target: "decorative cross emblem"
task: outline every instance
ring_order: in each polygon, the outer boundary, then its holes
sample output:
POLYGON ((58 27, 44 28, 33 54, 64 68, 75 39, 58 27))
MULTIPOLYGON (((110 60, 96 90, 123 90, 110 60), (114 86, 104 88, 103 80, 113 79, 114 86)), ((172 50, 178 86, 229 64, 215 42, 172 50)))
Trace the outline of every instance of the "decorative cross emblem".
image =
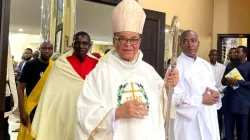
POLYGON ((135 97, 135 92, 143 92, 140 90, 134 90, 134 83, 132 82, 130 83, 131 85, 132 90, 124 91, 125 94, 132 93, 133 99, 133 100, 137 99, 135 97))

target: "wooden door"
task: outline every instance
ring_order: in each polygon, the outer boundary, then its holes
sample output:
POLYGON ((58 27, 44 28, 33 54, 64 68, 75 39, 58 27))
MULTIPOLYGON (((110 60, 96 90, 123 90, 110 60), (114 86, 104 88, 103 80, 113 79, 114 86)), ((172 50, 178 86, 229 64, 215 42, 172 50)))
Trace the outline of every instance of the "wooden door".
POLYGON ((5 103, 5 99, 6 77, 7 63, 8 45, 9 27, 10 6, 10 0, 1 0, 0 3, 0 10, 1 8, 0 17, 0 22, 1 20, 0 29, 0 140, 4 140, 3 134, 4 130, 3 126, 4 122, 5 103))
POLYGON ((141 46, 141 50, 143 53, 143 60, 145 61, 154 67, 160 76, 164 77, 164 65, 165 37, 165 13, 144 9, 146 14, 146 21, 144 26, 142 42, 141 46))

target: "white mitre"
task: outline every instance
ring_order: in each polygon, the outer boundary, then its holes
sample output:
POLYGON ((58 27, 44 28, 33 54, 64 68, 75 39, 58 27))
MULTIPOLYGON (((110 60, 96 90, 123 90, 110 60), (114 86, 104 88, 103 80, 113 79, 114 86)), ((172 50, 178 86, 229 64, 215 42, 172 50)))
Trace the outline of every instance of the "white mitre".
POLYGON ((118 4, 114 9, 113 12, 112 17, 113 33, 121 32, 123 31, 127 31, 134 32, 142 34, 143 29, 146 17, 145 13, 141 6, 134 0, 124 0, 118 4))

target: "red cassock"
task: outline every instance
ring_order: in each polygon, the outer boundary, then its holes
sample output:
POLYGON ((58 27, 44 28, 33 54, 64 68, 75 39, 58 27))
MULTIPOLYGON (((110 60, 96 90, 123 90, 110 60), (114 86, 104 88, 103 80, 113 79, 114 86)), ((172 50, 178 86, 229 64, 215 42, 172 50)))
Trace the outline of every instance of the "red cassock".
POLYGON ((81 77, 85 80, 86 76, 93 70, 98 62, 99 61, 95 59, 88 56, 86 56, 85 60, 81 62, 80 61, 75 54, 72 54, 72 56, 67 57, 67 59, 74 69, 79 75, 81 77))

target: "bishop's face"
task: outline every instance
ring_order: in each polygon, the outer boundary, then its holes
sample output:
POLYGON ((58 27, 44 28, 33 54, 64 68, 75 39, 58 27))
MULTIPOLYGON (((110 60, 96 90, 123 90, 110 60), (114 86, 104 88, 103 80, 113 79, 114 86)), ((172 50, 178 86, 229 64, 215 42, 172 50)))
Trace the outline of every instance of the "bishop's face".
POLYGON ((123 59, 127 61, 132 61, 135 57, 139 50, 139 49, 141 42, 141 35, 139 33, 131 32, 124 31, 124 32, 115 33, 114 35, 113 42, 119 56, 123 59))

